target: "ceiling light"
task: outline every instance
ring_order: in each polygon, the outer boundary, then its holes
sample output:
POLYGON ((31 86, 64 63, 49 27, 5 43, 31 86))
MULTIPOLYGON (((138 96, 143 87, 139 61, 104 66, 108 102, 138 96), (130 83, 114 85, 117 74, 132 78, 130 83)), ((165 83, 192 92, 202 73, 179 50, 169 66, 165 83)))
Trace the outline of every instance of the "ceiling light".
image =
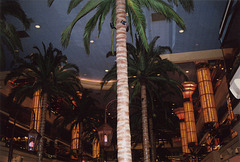
POLYGON ((35 28, 39 29, 40 27, 40 25, 35 25, 35 28))
POLYGON ((126 12, 126 16, 129 16, 128 12, 127 14, 126 12))
POLYGON ((162 74, 157 74, 157 76, 160 76, 162 74))
POLYGON ((109 72, 110 71, 106 69, 105 72, 109 72))
POLYGON ((182 29, 178 31, 180 32, 178 33, 183 33, 185 31, 182 29))
POLYGON ((186 71, 186 73, 189 73, 189 71, 186 71))
POLYGON ((94 40, 90 40, 90 43, 94 43, 94 40))
POLYGON ((136 78, 138 76, 133 76, 133 78, 136 78))
POLYGON ((175 103, 172 103, 172 105, 175 105, 175 103))

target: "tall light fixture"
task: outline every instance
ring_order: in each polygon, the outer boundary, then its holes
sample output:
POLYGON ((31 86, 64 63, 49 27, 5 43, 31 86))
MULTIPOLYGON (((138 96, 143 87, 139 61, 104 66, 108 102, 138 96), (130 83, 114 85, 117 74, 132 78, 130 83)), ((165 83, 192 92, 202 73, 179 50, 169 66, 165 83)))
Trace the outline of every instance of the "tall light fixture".
POLYGON ((216 109, 213 90, 211 79, 210 71, 207 64, 202 62, 201 62, 197 64, 197 72, 198 86, 200 98, 201 105, 203 113, 204 119, 204 123, 214 123, 218 122, 217 112, 216 109))
POLYGON ((182 84, 184 87, 183 93, 184 101, 183 105, 184 107, 184 111, 186 127, 187 137, 188 144, 191 145, 191 146, 196 144, 197 142, 197 138, 196 129, 194 113, 192 99, 192 95, 195 90, 195 89, 197 85, 193 82, 183 82, 182 84))
POLYGON ((92 143, 92 157, 95 158, 95 159, 100 157, 100 147, 98 139, 94 139, 92 143))
POLYGON ((180 124, 180 130, 181 138, 182 146, 182 150, 183 154, 187 154, 191 152, 190 151, 188 147, 187 136, 186 124, 184 120, 184 108, 180 107, 182 108, 178 108, 173 110, 175 114, 176 114, 180 121, 179 120, 180 124))
MULTIPOLYGON (((71 149, 73 152, 73 153, 77 154, 79 147, 79 124, 78 124, 74 126, 72 130, 72 138, 71 145, 71 149)), ((73 160, 75 157, 72 157, 73 160)))
POLYGON ((102 126, 101 125, 98 129, 99 142, 101 146, 107 146, 107 147, 111 145, 111 143, 113 135, 113 130, 110 125, 107 124, 107 111, 110 105, 114 102, 116 102, 116 99, 112 100, 107 104, 107 105, 105 109, 105 122, 102 126))
POLYGON ((31 120, 32 118, 31 123, 31 127, 32 129, 34 128, 38 133, 40 129, 41 113, 41 106, 42 108, 41 95, 40 97, 41 92, 39 90, 35 92, 33 96, 33 111, 31 117, 32 115, 31 120))

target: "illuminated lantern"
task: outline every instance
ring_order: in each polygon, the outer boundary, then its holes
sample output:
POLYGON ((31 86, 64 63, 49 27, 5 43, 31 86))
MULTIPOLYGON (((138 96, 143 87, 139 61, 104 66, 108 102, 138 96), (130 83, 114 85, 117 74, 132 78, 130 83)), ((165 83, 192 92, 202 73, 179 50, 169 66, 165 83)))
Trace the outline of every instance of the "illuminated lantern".
POLYGON ((36 150, 36 146, 38 143, 40 136, 39 134, 35 129, 31 129, 28 134, 28 151, 35 151, 36 150))
POLYGON ((187 138, 188 144, 193 144, 197 143, 197 138, 196 129, 194 113, 192 99, 192 95, 196 87, 196 84, 193 82, 185 82, 181 84, 184 86, 183 97, 184 95, 184 103, 183 103, 185 115, 185 120, 187 132, 187 138))
POLYGON ((200 98, 201 105, 204 118, 204 123, 214 123, 218 122, 217 112, 216 109, 213 90, 211 79, 210 71, 208 67, 207 68, 206 63, 199 63, 201 64, 197 64, 197 72, 198 86, 200 98))
POLYGON ((178 117, 180 121, 180 130, 182 145, 182 150, 183 154, 191 153, 190 152, 190 151, 188 147, 187 137, 186 126, 184 119, 184 109, 182 108, 178 108, 173 110, 174 112, 178 117))
POLYGON ((113 129, 106 123, 104 124, 98 128, 98 132, 99 140, 101 146, 110 146, 111 144, 111 142, 113 134, 113 129))
POLYGON ((32 117, 33 121, 32 119, 31 124, 32 129, 34 129, 38 132, 40 131, 40 127, 41 115, 41 109, 42 105, 41 100, 41 95, 40 97, 41 92, 40 91, 36 91, 33 96, 33 108, 32 117))

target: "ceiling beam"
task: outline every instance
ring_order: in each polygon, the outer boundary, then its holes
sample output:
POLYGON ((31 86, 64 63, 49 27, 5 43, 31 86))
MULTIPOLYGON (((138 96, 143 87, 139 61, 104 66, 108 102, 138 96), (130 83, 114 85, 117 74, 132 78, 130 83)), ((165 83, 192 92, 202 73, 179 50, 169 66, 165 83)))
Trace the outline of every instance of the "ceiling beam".
POLYGON ((161 55, 162 60, 163 59, 167 59, 172 62, 175 63, 182 63, 191 62, 200 61, 211 60, 215 60, 219 59, 223 60, 223 54, 222 49, 216 49, 212 50, 196 51, 180 53, 165 54, 161 55))

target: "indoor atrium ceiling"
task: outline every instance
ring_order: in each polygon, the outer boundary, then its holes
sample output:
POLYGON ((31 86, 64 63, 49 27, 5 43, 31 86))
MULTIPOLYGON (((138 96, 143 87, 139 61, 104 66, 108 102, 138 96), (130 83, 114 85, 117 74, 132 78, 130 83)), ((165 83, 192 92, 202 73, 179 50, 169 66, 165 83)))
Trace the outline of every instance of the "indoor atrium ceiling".
MULTIPOLYGON (((21 56, 34 52, 33 46, 37 46, 42 50, 42 41, 47 45, 51 42, 56 48, 61 49, 68 58, 68 62, 73 63, 79 66, 81 77, 91 79, 101 79, 104 75, 106 70, 111 68, 114 63, 115 58, 106 58, 106 53, 111 50, 111 37, 110 16, 107 17, 99 38, 98 35, 97 28, 93 31, 91 39, 95 41, 90 46, 90 55, 88 56, 85 51, 83 43, 83 33, 85 24, 93 14, 92 12, 76 24, 72 32, 69 45, 66 49, 62 48, 60 41, 61 33, 72 21, 78 12, 82 5, 75 8, 69 15, 67 12, 69 1, 65 0, 56 0, 50 8, 47 5, 47 0, 18 0, 28 17, 33 19, 34 21, 31 26, 30 30, 26 31, 29 36, 21 39, 22 41, 24 52, 19 51, 21 56), (35 25, 40 25, 39 29, 35 28, 35 25)), ((220 43, 218 39, 218 33, 219 29, 227 2, 226 0, 194 0, 194 11, 190 13, 185 12, 181 7, 175 7, 175 9, 179 15, 183 18, 186 24, 186 29, 183 33, 179 33, 180 28, 176 24, 165 21, 152 21, 152 12, 144 12, 147 19, 147 28, 146 33, 150 42, 155 36, 161 36, 157 44, 164 46, 170 46, 174 53, 207 50, 220 48, 220 43)), ((13 21, 16 19, 9 17, 11 22, 17 25, 17 30, 19 31, 23 30, 23 26, 19 26, 19 22, 13 21)), ((128 42, 131 42, 130 35, 128 32, 128 42)), ((189 67, 185 65, 186 68, 189 67)))

